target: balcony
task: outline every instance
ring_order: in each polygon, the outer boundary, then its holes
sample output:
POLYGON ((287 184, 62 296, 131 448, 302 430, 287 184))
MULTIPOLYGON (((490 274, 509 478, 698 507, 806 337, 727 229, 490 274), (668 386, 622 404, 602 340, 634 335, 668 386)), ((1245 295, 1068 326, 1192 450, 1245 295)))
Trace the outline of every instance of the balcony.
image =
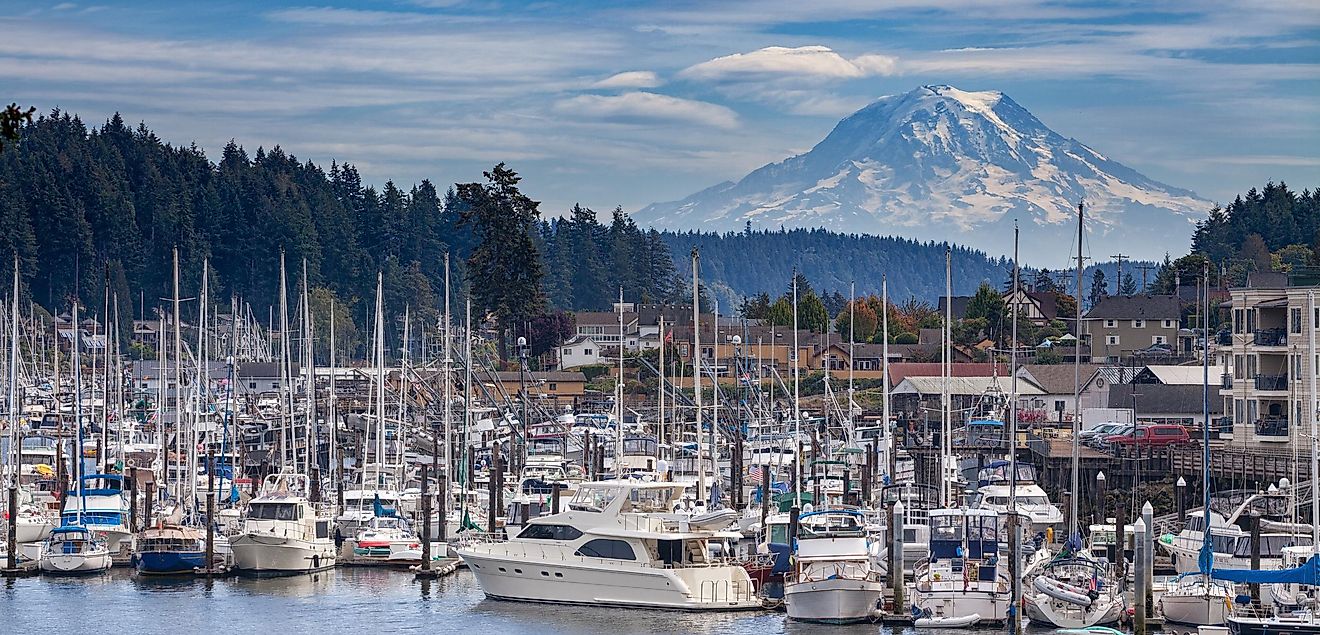
POLYGON ((1286 440, 1289 436, 1288 420, 1285 418, 1263 418, 1257 420, 1255 425, 1256 437, 1266 437, 1279 438, 1279 440, 1286 440))
POLYGON ((1281 328, 1258 330, 1253 333, 1253 344, 1257 346, 1266 347, 1282 347, 1287 345, 1287 334, 1285 329, 1281 328))
POLYGON ((1286 374, 1282 375, 1262 375, 1258 374, 1255 378, 1255 389, 1258 391, 1284 391, 1288 390, 1288 377, 1286 374))
POLYGON ((1216 343, 1221 346, 1231 346, 1233 343, 1233 334, 1229 331, 1221 331, 1216 334, 1216 343))

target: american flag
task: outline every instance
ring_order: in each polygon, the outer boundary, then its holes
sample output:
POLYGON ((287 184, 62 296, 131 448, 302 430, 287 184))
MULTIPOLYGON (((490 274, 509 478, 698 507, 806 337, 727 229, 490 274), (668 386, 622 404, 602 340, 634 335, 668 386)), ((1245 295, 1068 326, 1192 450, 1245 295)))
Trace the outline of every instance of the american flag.
POLYGON ((755 482, 759 482, 763 478, 762 473, 763 468, 760 466, 753 466, 749 468, 748 473, 749 480, 755 482))

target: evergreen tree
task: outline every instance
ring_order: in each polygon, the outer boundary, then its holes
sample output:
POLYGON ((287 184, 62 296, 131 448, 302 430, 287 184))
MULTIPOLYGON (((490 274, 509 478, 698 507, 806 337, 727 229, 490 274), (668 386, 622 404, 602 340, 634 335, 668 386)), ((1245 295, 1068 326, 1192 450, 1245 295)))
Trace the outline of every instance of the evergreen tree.
POLYGON ((1102 300, 1109 295, 1108 288, 1104 272, 1100 267, 1095 267, 1093 271, 1090 291, 1088 297, 1088 307, 1094 307, 1102 300))
POLYGON ((1130 271, 1123 274, 1118 290, 1118 294, 1122 296, 1134 296, 1137 292, 1137 286, 1133 275, 1130 271))
POLYGON ((467 261, 468 284, 476 313, 494 315, 501 333, 500 343, 502 354, 509 333, 540 312, 545 303, 541 287, 542 272, 540 258, 532 237, 532 230, 538 216, 538 204, 520 191, 517 186, 522 178, 501 163, 485 174, 486 183, 466 183, 457 185, 457 195, 465 206, 461 222, 471 227, 478 241, 467 261))

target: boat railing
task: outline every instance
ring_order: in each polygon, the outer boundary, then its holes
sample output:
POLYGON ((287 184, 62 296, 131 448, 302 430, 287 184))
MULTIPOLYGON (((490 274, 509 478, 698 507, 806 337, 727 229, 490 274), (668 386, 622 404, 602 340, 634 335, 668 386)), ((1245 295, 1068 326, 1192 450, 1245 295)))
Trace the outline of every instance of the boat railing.
POLYGON ((794 577, 795 582, 800 583, 821 581, 831 579, 865 579, 871 571, 869 567, 857 562, 833 562, 820 567, 805 563, 800 566, 794 577))
POLYGON ((703 604, 751 602, 756 600, 754 585, 748 581, 725 579, 721 580, 703 580, 700 584, 698 590, 698 601, 703 604))

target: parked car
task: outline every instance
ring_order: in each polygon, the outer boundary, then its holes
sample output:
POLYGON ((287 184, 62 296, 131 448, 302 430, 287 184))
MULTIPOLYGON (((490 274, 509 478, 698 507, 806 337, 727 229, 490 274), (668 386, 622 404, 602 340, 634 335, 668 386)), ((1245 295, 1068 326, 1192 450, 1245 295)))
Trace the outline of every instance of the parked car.
POLYGON ((1110 422, 1112 423, 1101 423, 1089 429, 1081 431, 1078 438, 1081 443, 1085 445, 1090 445, 1093 440, 1102 440, 1110 436, 1126 434, 1126 428, 1132 427, 1128 424, 1110 422))
POLYGON ((1126 434, 1109 436, 1106 440, 1107 447, 1114 449, 1129 447, 1164 447, 1181 444, 1190 443, 1190 435, 1183 426, 1175 424, 1153 424, 1137 426, 1126 434))

